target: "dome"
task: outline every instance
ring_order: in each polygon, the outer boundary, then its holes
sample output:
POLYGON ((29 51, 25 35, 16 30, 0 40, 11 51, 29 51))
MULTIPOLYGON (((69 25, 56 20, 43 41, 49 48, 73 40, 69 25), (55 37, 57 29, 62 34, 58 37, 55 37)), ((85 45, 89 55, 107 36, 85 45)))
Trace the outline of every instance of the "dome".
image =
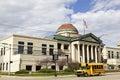
POLYGON ((64 24, 62 25, 58 28, 58 29, 56 33, 59 34, 67 33, 78 34, 78 30, 71 24, 64 24))

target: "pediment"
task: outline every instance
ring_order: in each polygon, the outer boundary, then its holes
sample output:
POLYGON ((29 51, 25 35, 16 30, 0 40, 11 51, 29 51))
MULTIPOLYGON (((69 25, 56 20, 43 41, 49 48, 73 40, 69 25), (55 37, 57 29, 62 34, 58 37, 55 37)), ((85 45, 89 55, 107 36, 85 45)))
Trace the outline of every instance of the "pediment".
POLYGON ((100 38, 91 33, 88 33, 90 34, 86 34, 79 37, 81 38, 77 39, 80 41, 84 41, 96 43, 102 43, 102 39, 101 41, 100 38))
POLYGON ((94 38, 90 36, 82 39, 85 41, 94 42, 96 42, 94 43, 100 42, 94 38))

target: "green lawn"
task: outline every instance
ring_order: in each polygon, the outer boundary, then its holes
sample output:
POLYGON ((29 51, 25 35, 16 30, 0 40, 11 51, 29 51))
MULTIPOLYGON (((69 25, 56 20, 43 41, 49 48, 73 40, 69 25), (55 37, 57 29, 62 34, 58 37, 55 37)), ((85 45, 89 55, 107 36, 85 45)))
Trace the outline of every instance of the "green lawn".
MULTIPOLYGON (((56 74, 54 73, 33 73, 31 74, 16 74, 11 76, 54 76, 56 74)), ((74 75, 74 73, 72 72, 57 72, 57 76, 72 75, 74 75)))

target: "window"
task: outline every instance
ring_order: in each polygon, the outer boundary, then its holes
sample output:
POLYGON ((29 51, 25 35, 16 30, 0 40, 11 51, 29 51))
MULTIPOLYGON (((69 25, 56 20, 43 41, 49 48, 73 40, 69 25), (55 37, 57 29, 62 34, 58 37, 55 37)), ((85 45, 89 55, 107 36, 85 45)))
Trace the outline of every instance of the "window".
POLYGON ((58 43, 58 49, 61 49, 61 45, 62 44, 58 43))
POLYGON ((6 63, 6 70, 8 70, 8 63, 6 63))
POLYGON ((4 56, 5 54, 5 50, 6 48, 4 46, 4 56))
POLYGON ((32 65, 26 65, 26 70, 31 71, 32 69, 32 65))
POLYGON ((47 51, 46 52, 47 48, 47 45, 46 44, 42 44, 42 51, 43 55, 46 55, 47 51))
POLYGON ((49 45, 49 47, 53 48, 55 46, 53 45, 49 45))
POLYGON ((68 44, 64 44, 64 49, 68 50, 69 46, 68 44))
POLYGON ((33 47, 29 47, 28 45, 27 50, 27 54, 32 54, 33 52, 33 47))
POLYGON ((5 64, 4 62, 3 65, 3 69, 4 71, 5 64))
POLYGON ((19 40, 18 44, 24 45, 24 42, 20 41, 19 40))
POLYGON ((28 45, 27 48, 27 54, 32 54, 33 52, 33 43, 29 42, 26 44, 28 45))
POLYGON ((54 45, 49 45, 50 49, 49 47, 49 55, 53 55, 54 51, 54 45))
POLYGON ((36 71, 39 71, 41 68, 41 66, 36 66, 36 71))
POLYGON ((59 66, 59 70, 63 70, 63 66, 59 66))
POLYGON ((1 57, 3 54, 3 48, 1 48, 1 57))
POLYGON ((55 67, 57 66, 53 65, 52 64, 51 69, 55 70, 57 68, 55 67))
POLYGON ((52 55, 53 55, 54 49, 50 48, 49 50, 49 54, 52 55))
POLYGON ((117 53, 117 59, 119 59, 119 53, 117 53))
POLYGON ((46 48, 42 48, 42 51, 43 55, 46 55, 46 48))
POLYGON ((20 41, 18 43, 18 52, 19 54, 23 54, 24 50, 24 42, 20 41))
POLYGON ((18 53, 21 54, 24 52, 24 46, 19 45, 18 48, 18 53))
POLYGON ((2 70, 2 63, 0 63, 0 70, 2 70))
POLYGON ((114 58, 114 54, 112 52, 112 60, 114 58))
POLYGON ((110 59, 110 53, 108 53, 108 59, 110 59))
POLYGON ((46 44, 42 44, 42 47, 46 47, 47 45, 46 44))
POLYGON ((29 43, 27 44, 32 46, 34 44, 30 42, 27 42, 29 43))

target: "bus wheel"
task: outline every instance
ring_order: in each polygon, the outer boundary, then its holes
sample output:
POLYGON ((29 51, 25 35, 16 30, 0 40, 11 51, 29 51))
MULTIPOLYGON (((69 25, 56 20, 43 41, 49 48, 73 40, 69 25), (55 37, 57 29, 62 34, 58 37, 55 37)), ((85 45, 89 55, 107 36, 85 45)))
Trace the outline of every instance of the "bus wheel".
POLYGON ((80 75, 77 75, 77 77, 80 77, 80 75))
POLYGON ((98 75, 101 76, 102 74, 101 75, 100 71, 98 75))
POLYGON ((88 75, 87 73, 84 74, 86 78, 88 75))

